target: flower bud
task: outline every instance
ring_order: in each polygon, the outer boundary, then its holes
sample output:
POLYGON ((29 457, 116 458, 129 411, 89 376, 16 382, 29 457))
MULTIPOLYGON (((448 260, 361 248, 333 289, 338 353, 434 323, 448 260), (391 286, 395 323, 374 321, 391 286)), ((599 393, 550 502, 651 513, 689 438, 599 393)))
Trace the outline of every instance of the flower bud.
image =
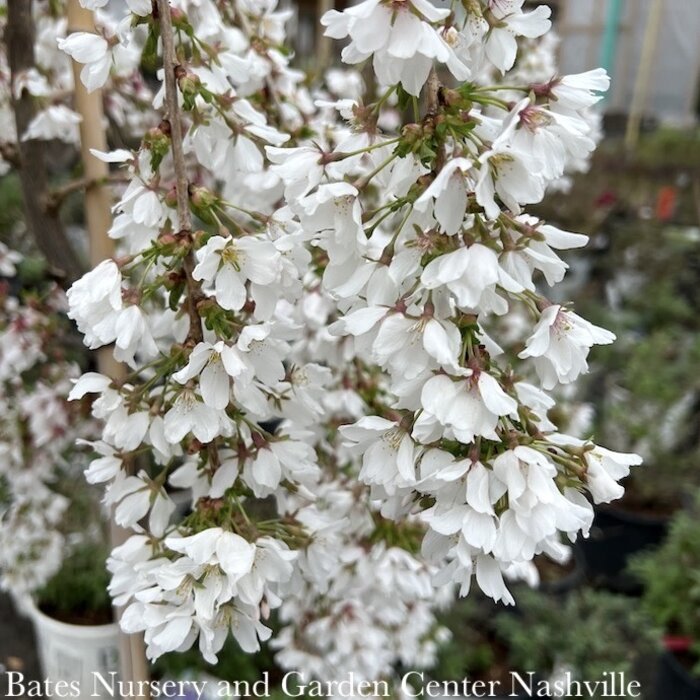
POLYGON ((178 77, 178 85, 184 97, 191 100, 198 94, 201 86, 201 81, 197 75, 189 71, 186 71, 178 77))
POLYGON ((158 169, 163 159, 170 149, 171 141, 170 136, 164 132, 162 128, 160 126, 149 129, 145 136, 143 141, 144 145, 151 153, 151 166, 154 171, 158 169))
POLYGON ((187 15, 182 9, 172 7, 171 10, 171 17, 173 25, 176 29, 185 29, 189 24, 187 15))
POLYGON ((158 242, 163 245, 171 245, 177 243, 178 240, 174 234, 171 231, 167 231, 160 234, 158 238, 158 242))
POLYGON ((423 134, 423 129, 419 124, 411 123, 404 126, 401 133, 403 139, 407 144, 412 145, 419 141, 423 134))
POLYGON ((214 206, 218 203, 218 198, 216 195, 206 188, 201 186, 190 186, 189 190, 190 200, 193 206, 199 209, 208 209, 214 206))
POLYGON ((167 193, 164 198, 164 203, 165 201, 166 206, 174 208, 177 206, 177 190, 174 184, 167 193))
POLYGON ((442 93, 443 99, 446 105, 450 107, 455 107, 462 104, 464 102, 464 98, 462 96, 457 90, 446 88, 444 88, 442 93))

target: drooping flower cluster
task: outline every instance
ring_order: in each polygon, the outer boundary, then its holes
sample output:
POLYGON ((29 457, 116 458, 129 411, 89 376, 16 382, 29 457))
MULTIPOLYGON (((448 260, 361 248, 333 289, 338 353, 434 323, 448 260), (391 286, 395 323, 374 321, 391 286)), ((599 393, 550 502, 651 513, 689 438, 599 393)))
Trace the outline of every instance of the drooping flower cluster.
MULTIPOLYGON (((176 95, 167 83, 154 100, 164 111, 159 124, 147 132, 137 152, 122 150, 95 156, 125 168, 130 181, 116 204, 112 236, 121 241, 128 256, 117 261, 105 260, 68 290, 70 313, 92 350, 114 343, 114 356, 133 370, 120 383, 93 371, 80 377, 70 398, 93 397, 93 415, 105 424, 101 440, 92 444, 97 455, 86 472, 88 481, 105 485, 105 502, 113 507, 116 522, 139 533, 112 554, 112 592, 126 607, 121 626, 130 631, 144 631, 150 658, 197 643, 206 659, 213 662, 229 631, 248 652, 271 634, 263 623, 269 609, 281 603, 279 588, 290 579, 298 549, 308 538, 284 505, 268 514, 270 495, 280 500, 287 491, 311 497, 319 475, 314 448, 305 426, 322 416, 318 401, 329 371, 313 362, 292 367, 285 363, 304 333, 285 311, 301 297, 303 276, 311 260, 299 233, 288 232, 285 218, 275 218, 272 205, 280 196, 280 180, 267 172, 264 146, 279 147, 304 123, 310 102, 302 89, 294 96, 303 75, 289 69, 276 41, 285 16, 252 2, 219 9, 207 2, 172 11, 168 25, 157 12, 144 15, 149 36, 173 35, 175 56, 191 56, 191 64, 176 67, 176 95), (285 94, 285 104, 264 113, 257 104, 260 92, 285 94), (174 522, 174 490, 188 491, 190 514, 174 522), (204 50, 208 60, 195 61, 192 53, 204 50), (184 161, 173 157, 174 149, 183 149, 184 161), (285 418, 275 430, 268 421, 285 418), (253 50, 263 42, 269 51, 253 50), (182 173, 190 182, 181 188, 182 173)), ((174 56, 164 55, 165 70, 171 70, 174 56)), ((94 56, 72 54, 90 66, 94 56)))
MULTIPOLYGON (((89 372, 76 382, 71 398, 93 397, 93 415, 105 425, 86 478, 102 485, 117 522, 136 533, 111 556, 112 594, 125 609, 123 629, 145 633, 150 658, 197 644, 212 662, 229 632, 250 652, 271 634, 264 621, 276 607, 285 626, 276 643, 281 664, 325 680, 337 669, 354 670, 367 679, 390 677, 394 663, 428 664, 434 651, 434 609, 456 586, 466 595, 473 579, 493 599, 513 602, 503 576, 527 576, 535 554, 564 558, 562 539, 589 533, 593 505, 620 496, 619 481, 639 460, 560 433, 547 416, 554 403, 546 392, 586 372, 589 350, 614 338, 545 296, 542 286, 560 283, 568 268, 557 252, 585 245, 585 236, 559 230, 523 212, 596 145, 588 111, 609 84, 604 71, 486 86, 479 76, 510 71, 516 59, 518 37, 537 39, 549 30, 548 8, 524 12, 522 0, 467 0, 459 16, 422 1, 367 0, 323 19, 329 37, 348 40, 342 60, 353 65, 371 58, 380 92, 364 94, 358 74, 334 69, 324 86, 310 89, 282 47, 286 17, 273 0, 131 2, 107 36, 69 35, 60 45, 80 63, 89 89, 115 79, 133 47, 161 68, 149 126, 138 149, 95 154, 122 169, 129 184, 119 192, 111 235, 122 243, 124 256, 105 261, 71 287, 69 313, 93 350, 110 344, 130 373, 120 380, 89 372), (524 319, 523 340, 512 354, 499 334, 510 317, 524 319), (176 510, 177 491, 185 492, 186 513, 176 510), (332 640, 339 625, 348 633, 332 640)), ((109 0, 83 0, 89 9, 107 9, 109 0)))
MULTIPOLYGON (((600 503, 620 496, 619 481, 640 458, 620 455, 558 433, 546 415, 553 402, 543 391, 572 382, 586 369, 590 347, 611 342, 615 337, 547 299, 538 289, 537 273, 550 285, 561 281, 567 268, 555 251, 583 246, 586 237, 561 231, 523 214, 523 207, 541 200, 548 185, 562 176, 570 163, 591 152, 595 144, 585 113, 609 83, 603 71, 506 88, 522 95, 514 104, 503 100, 497 88, 443 85, 436 70, 421 78, 425 109, 395 137, 378 132, 375 120, 357 107, 350 121, 356 131, 371 134, 372 150, 339 175, 328 168, 314 191, 305 186, 303 199, 288 197, 305 173, 282 171, 289 206, 329 256, 322 282, 344 314, 329 330, 355 339, 355 353, 365 364, 382 368, 382 400, 375 402, 373 413, 340 431, 362 460, 360 477, 383 503, 382 514, 399 520, 418 512, 428 527, 422 553, 441 568, 437 582, 458 582, 466 595, 474 574, 480 587, 495 599, 513 603, 502 576, 520 570, 540 552, 562 559, 561 536, 587 535, 594 514, 584 492, 600 503), (507 357, 488 333, 500 316, 525 308, 531 314, 531 330, 518 357, 507 357)), ((470 3, 462 23, 442 29, 466 64, 482 67, 484 60, 502 72, 512 67, 511 35, 538 36, 548 29, 545 7, 523 15, 520 3, 470 3)), ((353 21, 355 8, 325 19, 334 37, 343 25, 356 45, 376 27, 353 21)), ((399 22, 408 6, 379 5, 399 22)), ((418 46, 419 26, 406 32, 406 45, 418 46)), ((403 83, 388 90, 416 92, 403 83)), ((334 161, 337 148, 323 159, 334 161)))
POLYGON ((65 357, 71 334, 65 318, 66 303, 65 294, 53 284, 41 292, 22 289, 14 267, 23 258, 0 243, 1 279, 0 284, 0 588, 21 596, 40 587, 59 569, 68 545, 65 518, 69 503, 63 482, 79 480, 82 460, 75 447, 76 440, 96 435, 97 426, 85 416, 80 406, 67 402, 72 382, 81 373, 76 357, 65 357))
POLYGON ((434 590, 432 579, 436 570, 414 555, 422 529, 415 523, 395 527, 368 506, 364 496, 358 499, 355 479, 341 478, 325 482, 319 490, 319 499, 299 510, 299 518, 312 537, 312 542, 301 555, 298 565, 298 589, 286 598, 280 610, 282 629, 271 645, 280 650, 276 658, 283 668, 301 672, 305 677, 329 682, 352 674, 359 680, 394 680, 397 662, 407 668, 428 668, 434 664, 438 645, 449 637, 448 631, 438 626, 434 614, 435 608, 449 603, 452 597, 450 589, 434 590))

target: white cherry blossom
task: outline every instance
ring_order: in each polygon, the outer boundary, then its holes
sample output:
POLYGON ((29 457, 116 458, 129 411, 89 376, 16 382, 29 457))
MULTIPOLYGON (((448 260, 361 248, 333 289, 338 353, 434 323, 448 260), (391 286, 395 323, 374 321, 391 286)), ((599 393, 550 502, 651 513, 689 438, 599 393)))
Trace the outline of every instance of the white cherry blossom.
POLYGON ((615 340, 615 334, 594 325, 572 312, 566 310, 558 305, 551 305, 543 311, 533 333, 527 341, 526 348, 519 354, 521 358, 534 358, 536 368, 545 389, 551 389, 559 383, 569 383, 575 380, 579 375, 588 371, 587 356, 592 345, 609 344, 615 340))

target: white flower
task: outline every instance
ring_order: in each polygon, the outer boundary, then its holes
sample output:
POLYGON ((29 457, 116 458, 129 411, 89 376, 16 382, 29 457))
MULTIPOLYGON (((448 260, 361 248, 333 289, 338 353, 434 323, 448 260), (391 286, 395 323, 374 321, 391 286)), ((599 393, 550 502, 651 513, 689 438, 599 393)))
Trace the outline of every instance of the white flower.
POLYGON ((587 467, 586 481, 595 503, 607 503, 622 497, 625 489, 617 482, 629 475, 631 466, 638 466, 642 464, 642 459, 639 455, 626 453, 615 452, 596 445, 594 449, 586 451, 585 456, 587 467))
POLYGON ((150 512, 148 526, 150 531, 157 537, 161 537, 164 533, 175 506, 163 488, 155 488, 149 483, 145 472, 140 472, 138 476, 129 476, 120 478, 112 484, 105 494, 105 504, 110 505, 116 504, 115 511, 115 521, 119 526, 136 528, 138 522, 150 512))
POLYGON ((13 277, 16 273, 16 269, 15 265, 22 261, 22 255, 9 249, 5 244, 0 242, 0 274, 7 277, 13 277))
POLYGON ((144 535, 132 535, 122 544, 113 549, 107 563, 107 567, 112 576, 109 586, 109 591, 113 598, 116 605, 123 606, 128 602, 134 590, 147 586, 144 573, 144 569, 148 567, 152 552, 148 537, 144 535))
POLYGON ((216 436, 230 434, 232 429, 232 423, 223 411, 217 410, 198 400, 192 391, 185 389, 178 396, 173 405, 164 416, 164 437, 170 444, 179 443, 190 431, 201 443, 210 443, 216 436))
POLYGON ((446 436, 451 436, 465 444, 471 443, 477 435, 496 440, 500 439, 495 431, 500 416, 509 415, 517 411, 517 402, 505 393, 496 380, 486 372, 480 371, 477 377, 472 376, 465 380, 455 382, 447 375, 437 375, 428 380, 423 387, 421 394, 421 403, 424 409, 415 422, 412 434, 414 438, 423 443, 431 442, 440 436, 440 431, 444 430, 446 436))
POLYGON ((439 470, 434 476, 439 480, 449 482, 457 482, 437 489, 435 506, 422 514, 422 519, 426 521, 432 530, 444 535, 453 535, 459 532, 469 546, 487 553, 492 551, 497 539, 497 521, 493 505, 502 494, 493 486, 496 481, 494 474, 481 463, 465 459, 460 461, 454 462, 439 470), (466 501, 460 503, 465 497, 466 491, 466 501))
POLYGON ((157 226, 163 217, 164 209, 159 197, 155 191, 138 186, 130 202, 131 213, 134 223, 150 228, 157 226))
POLYGON ((271 630, 263 625, 259 619, 259 612, 251 607, 242 604, 234 607, 231 611, 227 611, 231 633, 240 646, 242 650, 248 653, 254 653, 260 651, 260 645, 258 640, 266 641, 272 634, 271 630))
POLYGON ((92 349, 115 341, 116 335, 116 325, 122 306, 122 277, 119 269, 113 261, 107 259, 75 282, 67 293, 69 304, 68 316, 75 321, 78 328, 85 336, 84 343, 92 349))
POLYGON ((594 140, 590 137, 591 127, 585 120, 575 115, 564 114, 533 105, 527 105, 519 114, 520 124, 511 137, 513 146, 519 151, 532 153, 542 165, 541 175, 548 180, 555 180, 563 175, 569 164, 581 160, 586 161, 596 145, 594 140))
POLYGON ((320 185, 316 191, 300 200, 298 204, 300 211, 300 222, 305 232, 322 234, 323 246, 333 263, 338 264, 343 263, 355 253, 363 253, 366 246, 366 238, 362 224, 362 214, 357 189, 348 183, 340 182, 320 185))
MULTIPOLYGON (((243 473, 243 479, 253 491, 257 497, 263 498, 275 492, 283 480, 301 484, 308 483, 315 483, 318 472, 314 450, 302 442, 291 439, 285 439, 277 440, 273 439, 268 442, 258 441, 259 446, 252 459, 246 461, 243 473)), ((309 436, 302 433, 299 437, 309 436)))
POLYGON ((237 345, 241 358, 249 369, 251 375, 268 385, 273 385, 284 378, 285 372, 283 363, 286 353, 286 344, 272 336, 273 327, 269 324, 247 325, 240 333, 237 345))
POLYGON ((153 9, 152 0, 126 0, 126 3, 132 13, 136 14, 140 16, 149 16, 152 12, 153 9))
POLYGON ((94 372, 86 372, 78 379, 74 381, 74 385, 68 396, 68 401, 80 399, 88 393, 103 393, 111 384, 111 379, 104 375, 94 372))
POLYGON ((197 251, 198 263, 193 272, 194 278, 212 284, 215 297, 220 306, 225 309, 237 311, 243 307, 247 298, 246 281, 253 283, 253 298, 255 298, 255 285, 270 285, 276 280, 280 272, 280 254, 271 242, 254 237, 236 238, 225 238, 221 236, 214 236, 209 239, 204 247, 197 251))
POLYGON ((158 355, 158 348, 151 332, 149 320, 138 305, 130 305, 120 311, 115 322, 115 340, 116 348, 113 354, 118 361, 125 362, 131 367, 135 367, 135 354, 138 353, 146 359, 152 359, 158 355))
POLYGON ((503 73, 512 68, 515 62, 518 46, 516 36, 535 38, 544 35, 551 27, 551 8, 541 4, 530 13, 522 13, 523 0, 489 0, 489 8, 495 20, 487 32, 485 47, 485 53, 490 62, 503 73))
POLYGON ((437 363, 456 374, 464 373, 459 366, 459 357, 461 346, 461 337, 457 328, 452 322, 421 318, 417 319, 408 318, 402 314, 389 314, 380 324, 372 349, 375 360, 380 366, 385 367, 393 374, 411 380, 416 378, 428 368, 435 368, 437 363))
POLYGON ((323 154, 316 146, 305 146, 290 148, 282 148, 270 146, 265 146, 266 153, 272 164, 270 170, 277 175, 285 183, 285 197, 290 201, 294 201, 305 196, 321 182, 325 171, 325 166, 322 158, 323 154))
POLYGON ((623 453, 612 451, 566 434, 555 433, 547 436, 547 440, 557 446, 583 449, 586 468, 585 483, 592 496, 595 503, 608 503, 621 497, 624 493, 624 489, 618 482, 629 475, 631 466, 640 466, 643 460, 639 455, 631 453, 623 453))
POLYGON ((258 606, 265 595, 270 599, 275 600, 269 585, 288 581, 291 577, 294 570, 292 563, 297 557, 298 553, 289 549, 284 543, 271 537, 262 537, 255 541, 254 550, 254 558, 249 568, 237 581, 238 598, 247 605, 258 606))
POLYGON ((164 545, 172 550, 183 554, 190 558, 196 565, 218 565, 226 575, 230 577, 234 582, 251 570, 255 556, 255 546, 236 534, 217 527, 204 530, 196 534, 184 537, 172 536, 165 539, 164 545))
POLYGON ((340 427, 340 431, 349 446, 362 455, 362 469, 359 476, 366 484, 377 484, 385 486, 390 494, 394 489, 394 485, 404 486, 415 483, 416 477, 415 471, 416 447, 409 434, 399 426, 397 422, 374 416, 365 416, 352 425, 340 427))
POLYGON ((248 365, 242 361, 240 354, 235 348, 227 345, 223 341, 219 341, 215 344, 205 342, 199 343, 193 350, 185 367, 173 375, 173 379, 184 385, 193 378, 199 375, 199 388, 204 404, 216 410, 224 410, 230 402, 230 379, 238 377, 248 370, 248 365))
POLYGON ((52 105, 36 114, 22 137, 23 141, 35 139, 42 140, 59 139, 67 143, 75 145, 79 143, 79 133, 78 126, 82 120, 81 116, 64 105, 52 105))
POLYGON ((491 556, 484 555, 480 555, 476 557, 475 571, 477 583, 482 591, 496 602, 502 601, 506 605, 515 605, 515 601, 512 595, 508 590, 503 579, 503 574, 501 566, 497 560, 491 556))
POLYGON ((475 190, 477 202, 483 207, 488 219, 497 219, 502 211, 495 200, 496 193, 506 206, 515 214, 520 214, 520 205, 538 203, 544 196, 546 183, 541 174, 543 165, 537 155, 518 147, 513 138, 520 114, 530 103, 527 97, 515 106, 504 122, 502 132, 493 142, 490 148, 479 156, 480 171, 475 190))
POLYGON ((415 203, 418 208, 430 199, 435 199, 434 214, 443 231, 449 235, 453 235, 459 231, 463 223, 467 205, 468 182, 464 175, 473 167, 472 161, 464 158, 454 158, 445 165, 432 183, 415 203))
POLYGON ((426 266, 420 279, 427 289, 436 289, 444 286, 450 291, 459 307, 466 311, 479 309, 487 303, 489 307, 498 308, 498 302, 494 299, 496 287, 499 283, 510 291, 523 291, 521 287, 501 269, 498 257, 493 250, 480 243, 461 248, 456 251, 437 257, 426 266))
MULTIPOLYGON (((141 16, 147 16, 151 14, 153 7, 152 0, 126 0, 126 4, 130 11, 141 16)), ((110 0, 79 0, 81 6, 87 9, 94 10, 102 9, 107 6, 110 0)))
POLYGON ((105 38, 88 32, 76 32, 65 38, 61 38, 57 40, 59 48, 73 58, 76 62, 84 64, 81 74, 81 80, 89 92, 101 88, 107 80, 112 63, 112 55, 109 44, 105 38))
POLYGON ((92 444, 93 449, 101 456, 96 459, 92 460, 89 466, 85 471, 85 477, 89 484, 93 484, 107 482, 114 480, 118 475, 122 468, 122 460, 116 453, 115 449, 102 441, 92 444))
POLYGON ((602 99, 602 94, 595 94, 606 92, 610 86, 610 78, 605 69, 599 68, 582 73, 563 76, 554 80, 548 85, 543 87, 540 91, 546 89, 551 97, 550 107, 555 110, 570 110, 579 111, 592 106, 602 99))
POLYGON ((103 432, 104 439, 117 448, 128 452, 137 449, 144 439, 148 431, 150 418, 149 412, 141 410, 129 412, 126 405, 120 401, 109 413, 103 432))
POLYGON ((531 275, 534 270, 540 270, 551 287, 563 279, 569 266, 551 249, 570 249, 585 246, 588 241, 588 237, 581 234, 566 232, 548 224, 538 225, 536 218, 521 214, 516 220, 525 225, 529 239, 526 246, 522 250, 505 252, 500 258, 501 266, 511 277, 515 279, 526 289, 535 291, 535 285, 531 275))
POLYGON ((413 95, 419 95, 435 60, 446 65, 456 78, 465 81, 471 74, 466 65, 459 60, 452 49, 430 24, 446 19, 449 13, 448 9, 438 9, 425 0, 406 0, 399 3, 383 3, 378 0, 366 0, 357 5, 340 12, 333 10, 326 13, 320 21, 327 27, 325 34, 338 40, 350 36, 351 42, 343 51, 342 57, 344 62, 352 64, 360 63, 374 54, 373 65, 381 84, 390 85, 401 81, 406 91, 413 95))
POLYGON ((592 345, 611 344, 615 339, 615 334, 594 325, 572 312, 567 311, 558 305, 551 305, 544 310, 532 334, 527 340, 526 347, 518 356, 522 358, 535 357, 535 367, 545 389, 552 389, 559 383, 565 384, 574 381, 579 375, 588 371, 587 356, 592 345))

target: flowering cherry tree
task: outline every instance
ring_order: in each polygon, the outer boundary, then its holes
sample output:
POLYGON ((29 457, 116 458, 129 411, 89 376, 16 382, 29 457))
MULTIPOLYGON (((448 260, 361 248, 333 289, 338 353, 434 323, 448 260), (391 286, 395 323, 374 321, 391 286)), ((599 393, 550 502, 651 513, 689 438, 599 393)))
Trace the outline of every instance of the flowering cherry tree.
POLYGON ((39 289, 21 289, 16 267, 23 262, 22 256, 0 243, 0 353, 0 550, 0 588, 19 596, 42 587, 60 568, 65 551, 77 541, 98 537, 101 521, 83 525, 83 531, 77 534, 68 519, 70 502, 66 495, 68 482, 76 492, 75 485, 87 460, 76 449, 76 441, 95 438, 99 431, 95 422, 89 419, 84 405, 67 402, 72 383, 80 374, 80 352, 71 351, 71 340, 76 340, 66 317, 67 303, 65 293, 54 283, 48 283, 39 289))
MULTIPOLYGON (((451 11, 422 0, 367 0, 322 17, 327 37, 344 41, 343 63, 367 66, 369 89, 355 68, 331 69, 320 86, 290 65, 284 45, 287 14, 272 0, 126 0, 80 0, 96 13, 98 32, 61 35, 57 46, 83 66, 81 79, 89 90, 107 86, 113 108, 141 145, 93 155, 119 167, 129 183, 118 191, 112 231, 123 251, 81 277, 68 292, 69 313, 92 350, 109 345, 131 373, 121 382, 91 371, 76 381, 70 398, 94 397, 93 413, 104 427, 86 478, 103 486, 117 522, 135 533, 110 557, 111 594, 126 609, 120 623, 127 632, 144 632, 150 658, 197 645, 211 663, 229 634, 251 653, 272 634, 266 620, 276 607, 283 627, 273 641, 281 664, 323 680, 349 669, 369 680, 390 677, 394 664, 429 665, 441 635, 432 611, 475 583, 493 600, 514 603, 506 578, 533 578, 533 556, 567 557, 565 541, 589 534, 594 503, 609 502, 623 493, 619 482, 640 459, 561 433, 548 417, 554 390, 586 372, 589 350, 615 338, 546 296, 544 289, 563 280, 567 267, 556 251, 585 246, 586 236, 561 230, 524 213, 567 173, 581 168, 596 145, 597 123, 590 110, 610 84, 604 70, 559 77, 551 63, 549 8, 523 11, 523 0, 463 0, 451 11), (175 493, 187 493, 188 513, 176 512, 175 493), (145 81, 138 66, 153 72, 145 81)), ((58 106, 35 120, 26 138, 71 132, 75 117, 58 106)))

